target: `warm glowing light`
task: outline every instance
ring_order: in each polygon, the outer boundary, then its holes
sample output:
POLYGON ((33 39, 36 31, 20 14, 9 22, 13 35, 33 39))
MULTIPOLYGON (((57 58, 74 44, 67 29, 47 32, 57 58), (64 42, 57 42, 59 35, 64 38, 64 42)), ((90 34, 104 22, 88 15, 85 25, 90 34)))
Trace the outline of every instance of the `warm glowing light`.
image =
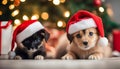
POLYGON ((70 16, 70 12, 68 11, 67 10, 64 14, 65 17, 69 17, 70 16))
POLYGON ((4 5, 8 4, 7 3, 7 0, 3 0, 2 3, 4 5))
POLYGON ((14 21, 15 25, 20 25, 21 23, 21 21, 19 19, 15 19, 14 21))
POLYGON ((99 11, 102 12, 104 12, 104 8, 103 7, 99 7, 99 11))
POLYGON ((15 19, 14 22, 15 26, 14 24, 13 29, 14 31, 21 23, 22 22, 18 19, 15 19))
POLYGON ((60 0, 61 3, 64 3, 66 1, 64 0, 60 0))
POLYGON ((10 10, 11 8, 11 10, 15 8, 15 7, 12 3, 9 7, 10 10))
POLYGON ((11 15, 14 17, 19 14, 19 10, 14 10, 16 11, 13 11, 11 15))
POLYGON ((13 1, 15 0, 11 0, 9 1, 13 1))
POLYGON ((25 2, 27 0, 20 0, 21 2, 25 2))
POLYGON ((49 0, 47 1, 51 1, 53 0, 49 0))
POLYGON ((41 18, 45 20, 47 20, 49 18, 49 14, 46 12, 44 12, 41 14, 41 18))
POLYGON ((110 4, 108 4, 107 7, 107 12, 110 17, 113 17, 114 13, 113 14, 113 10, 110 4))
POLYGON ((0 11, 0 15, 2 15, 2 11, 0 11))
POLYGON ((61 27, 66 27, 66 23, 64 22, 63 21, 63 26, 61 27))
POLYGON ((113 10, 111 8, 107 8, 107 13, 110 14, 108 15, 112 17, 113 15, 113 10))
POLYGON ((23 20, 29 20, 28 16, 27 15, 23 15, 23 20))
POLYGON ((53 0, 53 4, 58 5, 60 4, 60 1, 58 0, 53 0))
POLYGON ((31 20, 39 19, 39 15, 38 14, 34 14, 31 18, 31 20))
POLYGON ((63 22, 62 21, 58 21, 57 24, 58 27, 62 27, 63 26, 63 22))

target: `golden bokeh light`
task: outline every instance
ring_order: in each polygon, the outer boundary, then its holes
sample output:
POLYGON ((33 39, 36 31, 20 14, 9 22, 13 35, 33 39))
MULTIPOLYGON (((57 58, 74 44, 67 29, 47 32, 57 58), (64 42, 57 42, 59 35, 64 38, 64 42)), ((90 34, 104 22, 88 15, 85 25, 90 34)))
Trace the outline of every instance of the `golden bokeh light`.
POLYGON ((8 1, 7 0, 3 0, 2 3, 4 5, 6 5, 8 1))
POLYGON ((21 2, 25 2, 27 0, 20 0, 21 2))
POLYGON ((3 14, 1 10, 0 13, 1 16, 3 14))
POLYGON ((14 21, 15 25, 20 25, 21 23, 21 21, 19 19, 15 19, 14 21))
POLYGON ((15 26, 14 24, 13 29, 14 31, 21 23, 22 22, 18 19, 15 19, 14 22, 15 26))
POLYGON ((65 3, 66 0, 60 0, 61 3, 65 3))
POLYGON ((27 15, 23 15, 23 20, 29 20, 28 16, 27 15))
POLYGON ((31 20, 39 19, 39 15, 38 14, 34 14, 31 18, 31 20))
POLYGON ((13 11, 11 15, 14 17, 19 14, 19 10, 14 10, 16 11, 13 11))
POLYGON ((53 0, 53 4, 55 5, 59 5, 60 3, 60 1, 58 0, 53 0))
POLYGON ((49 14, 47 12, 43 12, 41 15, 41 17, 43 20, 47 20, 49 18, 49 14))
POLYGON ((102 12, 104 12, 104 8, 103 7, 99 7, 99 11, 102 12))
POLYGON ((11 0, 9 1, 13 1, 15 0, 11 0))
POLYGON ((11 4, 9 7, 10 11, 11 10, 15 8, 14 4, 11 4))
POLYGON ((58 21, 57 24, 58 27, 62 27, 63 26, 63 22, 62 21, 58 21))
POLYGON ((64 16, 67 17, 71 16, 70 15, 70 13, 71 12, 68 11, 64 12, 64 16))

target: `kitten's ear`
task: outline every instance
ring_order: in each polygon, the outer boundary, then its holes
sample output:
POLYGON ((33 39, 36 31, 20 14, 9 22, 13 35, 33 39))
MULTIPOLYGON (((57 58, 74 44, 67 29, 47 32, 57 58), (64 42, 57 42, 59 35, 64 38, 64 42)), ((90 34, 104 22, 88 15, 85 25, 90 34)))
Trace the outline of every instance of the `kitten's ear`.
POLYGON ((46 42, 47 42, 50 36, 50 34, 44 29, 40 30, 42 31, 42 35, 44 36, 46 42))
POLYGON ((67 34, 67 37, 70 42, 70 44, 73 40, 73 36, 69 34, 67 34))

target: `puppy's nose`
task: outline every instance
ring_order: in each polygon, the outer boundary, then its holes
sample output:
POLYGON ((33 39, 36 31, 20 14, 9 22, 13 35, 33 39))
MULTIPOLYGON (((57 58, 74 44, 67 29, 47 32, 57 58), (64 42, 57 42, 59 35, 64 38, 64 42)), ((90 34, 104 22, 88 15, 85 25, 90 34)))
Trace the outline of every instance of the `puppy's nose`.
POLYGON ((86 45, 89 43, 86 41, 84 41, 83 44, 86 45))

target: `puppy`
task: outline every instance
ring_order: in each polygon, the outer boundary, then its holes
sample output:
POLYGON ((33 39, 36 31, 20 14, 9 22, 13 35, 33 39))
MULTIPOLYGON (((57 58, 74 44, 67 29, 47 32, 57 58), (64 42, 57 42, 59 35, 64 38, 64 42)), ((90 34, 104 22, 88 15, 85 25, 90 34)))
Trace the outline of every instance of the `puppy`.
POLYGON ((15 59, 44 59, 45 55, 46 57, 46 52, 44 44, 45 44, 45 41, 46 43, 50 35, 45 29, 43 29, 35 33, 31 36, 27 38, 19 44, 18 45, 16 49, 15 48, 15 52, 16 54, 15 59))
POLYGON ((111 56, 111 49, 108 43, 108 46, 102 47, 104 46, 100 46, 96 43, 98 43, 99 36, 98 34, 98 30, 95 28, 87 28, 89 29, 81 30, 71 35, 68 34, 67 36, 71 44, 72 45, 68 46, 67 50, 68 48, 68 50, 67 54, 62 57, 62 59, 101 59, 106 58, 111 56))

